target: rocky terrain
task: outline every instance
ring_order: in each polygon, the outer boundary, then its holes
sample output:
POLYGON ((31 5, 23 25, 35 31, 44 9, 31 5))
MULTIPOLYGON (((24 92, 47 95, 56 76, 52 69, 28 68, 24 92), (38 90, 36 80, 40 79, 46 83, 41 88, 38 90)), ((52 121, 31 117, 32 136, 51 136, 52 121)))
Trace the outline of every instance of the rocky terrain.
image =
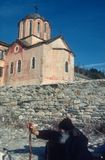
MULTIPOLYGON (((94 81, 89 80, 85 81, 78 81, 71 84, 58 84, 42 86, 31 86, 13 87, 9 86, 5 87, 0 87, 0 146, 0 152, 3 148, 7 148, 12 156, 17 160, 24 159, 29 159, 29 134, 26 126, 30 121, 38 123, 40 129, 47 128, 51 127, 58 123, 61 119, 67 116, 70 117, 75 125, 84 131, 84 133, 88 136, 90 148, 96 147, 104 143, 105 135, 98 132, 94 130, 98 124, 105 121, 105 80, 98 80, 94 81)), ((32 138, 32 146, 33 156, 32 158, 37 160, 42 160, 44 155, 44 147, 46 142, 41 140, 36 139, 34 135, 32 138)))

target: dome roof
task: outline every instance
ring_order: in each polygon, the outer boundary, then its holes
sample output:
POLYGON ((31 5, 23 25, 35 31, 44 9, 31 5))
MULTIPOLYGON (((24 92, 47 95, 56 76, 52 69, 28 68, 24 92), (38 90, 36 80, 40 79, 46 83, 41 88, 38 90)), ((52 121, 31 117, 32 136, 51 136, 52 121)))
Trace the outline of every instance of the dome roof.
POLYGON ((35 19, 39 18, 45 20, 44 17, 41 16, 37 13, 33 13, 28 15, 23 19, 35 19))

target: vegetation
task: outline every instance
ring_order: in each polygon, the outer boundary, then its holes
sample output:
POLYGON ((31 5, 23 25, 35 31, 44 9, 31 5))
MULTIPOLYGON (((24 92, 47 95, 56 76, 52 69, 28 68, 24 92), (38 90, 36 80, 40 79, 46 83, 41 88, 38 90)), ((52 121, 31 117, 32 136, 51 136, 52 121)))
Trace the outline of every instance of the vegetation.
POLYGON ((104 79, 105 77, 105 73, 101 71, 96 69, 96 68, 87 69, 76 66, 75 67, 75 72, 77 73, 84 74, 82 75, 89 77, 87 78, 96 79, 104 79))

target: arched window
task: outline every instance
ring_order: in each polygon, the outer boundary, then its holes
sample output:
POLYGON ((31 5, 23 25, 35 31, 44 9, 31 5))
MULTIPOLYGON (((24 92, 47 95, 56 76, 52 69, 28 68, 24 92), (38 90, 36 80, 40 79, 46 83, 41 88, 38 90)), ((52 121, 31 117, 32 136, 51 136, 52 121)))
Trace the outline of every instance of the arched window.
POLYGON ((31 36, 32 34, 32 23, 33 25, 32 20, 30 20, 30 27, 29 30, 30 28, 29 32, 31 36))
POLYGON ((68 72, 68 62, 66 60, 65 65, 65 72, 68 72))
POLYGON ((3 52, 4 51, 0 50, 0 60, 4 59, 3 58, 3 52))
POLYGON ((15 63, 11 62, 10 69, 10 74, 13 74, 13 70, 14 64, 15 63))
POLYGON ((21 60, 18 60, 17 72, 21 72, 21 60))
POLYGON ((27 23, 23 22, 23 37, 25 37, 25 24, 27 23))
POLYGON ((38 34, 40 31, 40 22, 38 22, 37 29, 38 34))
POLYGON ((4 76, 3 75, 3 67, 0 67, 0 77, 4 76))
POLYGON ((44 26, 44 32, 48 31, 47 30, 47 23, 45 23, 44 26))
POLYGON ((31 62, 32 66, 32 69, 36 68, 35 67, 35 57, 32 58, 32 64, 31 62))

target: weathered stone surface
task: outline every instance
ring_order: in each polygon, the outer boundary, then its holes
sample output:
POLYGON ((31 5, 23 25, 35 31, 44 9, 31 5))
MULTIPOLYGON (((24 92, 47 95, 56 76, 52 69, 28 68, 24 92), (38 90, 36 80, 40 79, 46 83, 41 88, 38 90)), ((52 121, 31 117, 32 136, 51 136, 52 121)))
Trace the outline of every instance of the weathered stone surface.
MULTIPOLYGON (((94 120, 94 121, 105 120, 105 81, 102 80, 98 81, 77 82, 70 84, 47 85, 45 86, 26 86, 14 88, 12 87, 0 87, 0 123, 1 127, 0 132, 0 148, 6 147, 12 151, 10 152, 15 152, 12 154, 18 158, 16 159, 28 159, 28 134, 26 128, 26 124, 30 121, 35 122, 39 124, 39 128, 48 128, 53 122, 57 122, 61 119, 66 116, 70 117, 76 125, 83 126, 85 121, 94 120), (19 128, 23 128, 22 130, 19 128), (22 154, 19 153, 22 152, 22 154)), ((33 139, 33 150, 34 158, 38 159, 37 153, 38 154, 43 157, 43 152, 39 152, 45 149, 44 148, 45 143, 41 141, 37 141, 35 138, 35 144, 34 141, 35 136, 33 139)))

